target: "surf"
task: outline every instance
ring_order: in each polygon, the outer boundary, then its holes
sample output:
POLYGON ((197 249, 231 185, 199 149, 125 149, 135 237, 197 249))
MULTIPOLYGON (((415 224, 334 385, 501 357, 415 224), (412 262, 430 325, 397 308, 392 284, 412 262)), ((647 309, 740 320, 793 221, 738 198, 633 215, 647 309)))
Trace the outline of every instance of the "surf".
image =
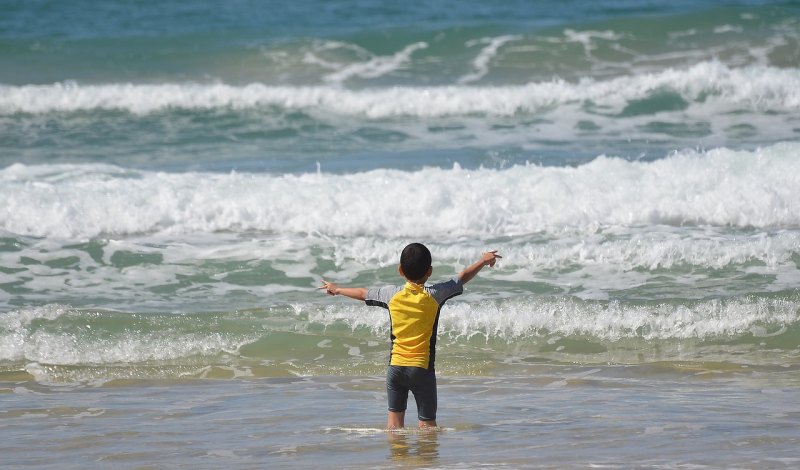
POLYGON ((199 110, 222 109, 275 108, 286 111, 312 110, 316 113, 329 113, 346 116, 362 116, 372 119, 407 117, 425 118, 468 115, 507 116, 543 113, 565 106, 580 108, 590 103, 605 115, 622 114, 630 104, 667 91, 675 93, 686 107, 706 108, 712 104, 717 111, 747 109, 757 111, 796 111, 800 106, 800 74, 798 70, 759 65, 736 68, 711 60, 683 68, 676 68, 603 80, 586 77, 577 82, 561 80, 534 82, 523 85, 487 86, 458 85, 426 87, 412 86, 374 87, 355 89, 326 86, 280 86, 258 83, 237 86, 223 83, 183 83, 137 84, 133 83, 83 84, 72 81, 43 85, 0 85, 0 114, 9 115, 20 113, 38 114, 104 110, 117 110, 142 115, 173 109, 199 110))
POLYGON ((576 167, 515 166, 507 169, 430 168, 419 171, 378 170, 345 174, 320 173, 275 175, 259 173, 163 173, 91 165, 31 166, 16 164, 0 170, 0 196, 6 202, 0 209, 0 229, 13 234, 79 240, 98 237, 122 237, 149 234, 171 235, 230 231, 296 234, 320 234, 330 237, 378 236, 390 232, 396 237, 515 237, 538 233, 559 233, 566 229, 592 232, 602 227, 633 227, 645 225, 733 227, 767 229, 795 229, 800 227, 800 206, 793 188, 799 187, 798 144, 789 142, 753 151, 739 151, 722 148, 705 152, 683 151, 652 162, 638 162, 603 156, 576 167), (399 210, 390 224, 370 217, 374 204, 392 205, 392 201, 402 200, 404 187, 425 187, 432 177, 438 182, 436 189, 420 193, 416 204, 425 211, 399 210), (319 199, 319 193, 333 196, 319 199))
MULTIPOLYGON (((385 317, 371 315, 361 306, 348 305, 326 306, 308 304, 228 312, 202 312, 189 315, 169 313, 138 313, 51 305, 13 310, 0 315, 0 376, 42 381, 77 382, 134 379, 236 380, 262 377, 381 376, 388 356, 388 325, 385 317)), ((438 345, 444 375, 482 375, 504 366, 509 373, 533 363, 636 364, 672 363, 685 368, 697 363, 728 363, 733 367, 770 367, 796 351, 800 331, 799 300, 795 291, 772 295, 756 295, 696 301, 627 303, 591 301, 555 296, 524 296, 495 300, 455 302, 442 312, 438 345)))

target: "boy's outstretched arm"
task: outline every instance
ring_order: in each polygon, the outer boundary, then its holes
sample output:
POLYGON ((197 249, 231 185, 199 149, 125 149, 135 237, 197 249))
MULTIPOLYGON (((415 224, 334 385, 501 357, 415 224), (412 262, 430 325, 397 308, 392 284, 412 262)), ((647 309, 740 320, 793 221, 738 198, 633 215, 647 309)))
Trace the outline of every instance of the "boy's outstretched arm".
POLYGON ((497 254, 497 250, 493 250, 482 254, 481 258, 477 261, 463 270, 458 277, 460 282, 464 284, 468 282, 476 276, 481 269, 485 266, 493 267, 498 259, 503 257, 497 254))
POLYGON ((343 295, 347 297, 362 301, 366 300, 367 289, 358 287, 353 288, 339 287, 337 284, 328 282, 323 280, 323 285, 318 289, 325 289, 327 294, 332 296, 339 295, 343 295))

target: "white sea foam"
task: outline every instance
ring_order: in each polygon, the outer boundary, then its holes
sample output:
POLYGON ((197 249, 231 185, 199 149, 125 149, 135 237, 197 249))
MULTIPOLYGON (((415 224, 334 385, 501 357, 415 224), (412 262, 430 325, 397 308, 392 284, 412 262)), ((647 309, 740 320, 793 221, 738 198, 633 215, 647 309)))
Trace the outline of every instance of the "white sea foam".
POLYGON ((517 166, 503 170, 428 169, 414 172, 379 170, 353 174, 315 174, 295 175, 138 172, 93 165, 67 165, 54 172, 47 166, 12 165, 0 171, 0 229, 14 234, 72 239, 153 233, 176 234, 241 231, 350 237, 373 236, 440 238, 514 236, 545 232, 560 233, 571 229, 590 233, 607 226, 667 225, 671 226, 702 225, 772 229, 800 227, 800 197, 795 189, 800 187, 800 143, 785 143, 750 152, 719 149, 703 153, 687 151, 653 162, 632 162, 603 156, 579 167, 517 166), (413 201, 408 201, 408 188, 419 188, 413 201))
POLYGON ((410 60, 413 53, 419 50, 427 48, 428 44, 424 42, 419 42, 407 46, 402 50, 391 56, 382 56, 372 57, 366 61, 344 66, 335 72, 329 74, 324 77, 325 81, 337 84, 340 84, 354 77, 363 78, 376 78, 398 70, 407 64, 410 60))
MULTIPOLYGON (((341 237, 293 236, 278 234, 255 237, 234 234, 209 234, 174 237, 150 236, 108 241, 98 244, 93 258, 83 247, 45 239, 33 242, 21 252, 0 252, 0 264, 13 272, 4 280, 27 290, 23 297, 33 304, 55 298, 74 303, 86 303, 136 311, 199 311, 251 307, 255 305, 282 305, 304 297, 324 301, 314 289, 322 279, 345 283, 389 268, 393 272, 398 262, 398 249, 409 240, 377 236, 341 237), (269 281, 253 282, 264 276, 263 265, 271 267, 269 281), (120 257, 133 258, 130 266, 114 262, 120 257), (68 266, 59 265, 59 260, 72 260, 68 266)), ((485 270, 480 277, 500 287, 496 294, 502 297, 528 289, 567 293, 583 299, 609 299, 609 292, 628 293, 638 298, 702 298, 712 295, 739 295, 743 289, 764 292, 786 291, 800 285, 800 274, 794 261, 800 246, 800 231, 747 232, 697 228, 654 226, 588 234, 579 232, 529 236, 503 240, 425 240, 435 257, 434 280, 444 280, 454 275, 490 248, 500 249, 504 258, 493 270, 485 270), (705 284, 701 290, 693 287, 699 283, 705 284), (708 282, 712 274, 718 282, 708 282)), ((0 327, 22 321, 37 310, 26 310, 20 314, 0 319, 0 327)), ((11 307, 9 297, 0 301, 0 310, 11 307)), ((45 313, 56 316, 61 310, 45 309, 45 313)), ((471 289, 463 298, 472 299, 471 289)))
MULTIPOLYGON (((649 341, 696 340, 738 337, 748 335, 757 338, 772 338, 786 333, 800 321, 800 303, 796 297, 772 298, 739 297, 722 300, 707 300, 676 304, 633 305, 628 303, 583 301, 571 297, 518 296, 506 299, 473 301, 451 300, 442 312, 439 324, 442 348, 453 341, 462 343, 476 339, 524 344, 531 340, 552 346, 564 337, 593 341, 616 342, 631 339, 649 341)), ((241 347, 259 341, 272 331, 265 324, 246 335, 241 333, 242 325, 236 326, 232 318, 222 324, 198 315, 189 323, 177 316, 147 320, 152 330, 123 326, 130 318, 123 314, 113 320, 105 314, 75 311, 76 320, 85 316, 85 322, 61 322, 40 311, 36 314, 46 321, 36 325, 6 324, 0 327, 0 362, 29 362, 51 366, 69 365, 204 364, 212 356, 231 364, 244 359, 237 354, 241 347), (117 332, 102 328, 112 320, 119 323, 117 332), (234 331, 226 331, 224 327, 233 325, 234 331), (105 315, 104 322, 95 323, 105 315)), ((341 326, 345 325, 353 330, 369 330, 378 337, 388 336, 388 321, 384 315, 368 314, 365 306, 343 301, 321 306, 317 304, 296 305, 293 313, 274 311, 267 313, 273 322, 280 317, 293 325, 301 322, 333 331, 331 338, 341 341, 341 326)), ((368 356, 358 347, 344 342, 341 349, 345 358, 368 356)), ((6 317, 26 317, 32 315, 26 308, 1 314, 6 317)), ((319 350, 297 350, 295 354, 317 357, 319 350)), ((316 344, 316 348, 327 348, 331 340, 325 339, 316 344)))
POLYGON ((0 356, 0 360, 26 360, 45 364, 62 365, 111 364, 137 363, 153 361, 167 361, 198 356, 216 355, 226 351, 235 351, 244 341, 235 341, 218 334, 178 335, 167 331, 159 334, 141 335, 131 333, 119 338, 104 339, 87 338, 79 342, 70 334, 47 332, 36 332, 26 337, 24 343, 15 348, 4 348, 0 356))
MULTIPOLYGON (((256 335, 244 336, 215 331, 189 333, 169 326, 150 332, 143 332, 136 328, 127 328, 123 333, 94 333, 90 324, 104 313, 83 312, 63 305, 46 305, 41 307, 17 309, 0 314, 0 361, 30 361, 41 364, 59 365, 133 363, 153 361, 166 361, 197 356, 217 355, 223 353, 234 353, 241 346, 256 339, 256 335), (76 328, 61 325, 50 326, 66 315, 86 319, 86 324, 76 328)), ((169 319, 161 319, 161 324, 170 325, 169 319)), ((176 323, 181 322, 180 318, 176 316, 176 323)))
MULTIPOLYGON (((442 312, 439 325, 440 334, 456 338, 474 338, 516 340, 547 335, 589 337, 602 340, 617 341, 627 338, 639 338, 647 340, 696 339, 736 336, 749 333, 762 337, 800 321, 800 303, 795 299, 752 299, 748 298, 702 301, 683 305, 667 304, 641 306, 618 303, 584 302, 569 298, 529 297, 520 296, 497 301, 462 302, 457 299, 451 300, 442 312)), ((323 310, 313 309, 309 312, 309 320, 326 325, 341 322, 353 328, 369 328, 379 335, 389 334, 386 318, 380 315, 365 315, 363 306, 340 304, 323 310)))
MULTIPOLYGON (((0 86, 0 114, 68 112, 87 110, 121 110, 139 114, 151 113, 173 108, 196 109, 273 107, 324 111, 337 114, 384 118, 399 116, 437 117, 451 115, 483 114, 501 116, 541 112, 564 105, 577 106, 590 101, 612 113, 621 111, 628 101, 642 99, 662 89, 674 90, 690 103, 714 104, 716 111, 747 109, 762 111, 795 111, 800 109, 800 70, 755 65, 742 68, 731 68, 719 62, 702 62, 686 69, 673 69, 600 81, 585 79, 578 83, 555 80, 518 86, 459 86, 375 88, 352 90, 334 86, 273 86, 257 83, 241 86, 196 83, 83 85, 71 82, 48 85, 0 86)), ((395 56, 356 64, 334 73, 330 79, 339 82, 353 76, 373 76, 401 66, 406 56, 423 47, 421 43, 409 46, 395 56)))
POLYGON ((477 81, 484 77, 489 71, 489 65, 491 61, 497 54, 499 49, 504 45, 520 38, 520 36, 506 35, 504 36, 489 38, 483 38, 479 40, 474 40, 467 42, 466 46, 470 47, 481 44, 485 46, 475 58, 472 63, 474 71, 462 77, 458 81, 459 85, 477 81))
POLYGON ((51 321, 70 313, 70 308, 66 306, 54 304, 17 310, 13 313, 5 314, 0 316, 0 327, 10 331, 19 330, 28 326, 35 320, 40 320, 51 321))
POLYGON ((746 333, 762 324, 779 325, 793 324, 798 321, 798 302, 794 300, 749 300, 707 301, 688 306, 664 304, 653 306, 634 306, 618 303, 601 304, 593 303, 580 303, 567 299, 552 301, 533 298, 529 299, 518 298, 513 301, 498 303, 458 304, 454 306, 452 315, 446 317, 443 323, 444 330, 458 336, 471 336, 479 334, 489 337, 512 338, 524 337, 542 331, 568 336, 587 335, 596 338, 615 341, 625 338, 662 339, 681 339, 737 336, 746 333))
POLYGON ((593 51, 597 48, 596 42, 597 40, 614 42, 624 38, 625 36, 611 30, 597 31, 588 30, 584 31, 577 31, 569 28, 564 30, 564 36, 566 41, 580 43, 584 50, 585 56, 591 56, 593 51))

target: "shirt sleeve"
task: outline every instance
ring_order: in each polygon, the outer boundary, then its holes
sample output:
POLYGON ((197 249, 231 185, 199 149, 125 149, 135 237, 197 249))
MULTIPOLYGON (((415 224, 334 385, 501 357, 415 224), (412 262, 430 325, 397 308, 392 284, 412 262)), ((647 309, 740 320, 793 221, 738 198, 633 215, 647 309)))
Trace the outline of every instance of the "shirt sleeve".
POLYGON ((401 289, 397 286, 390 285, 377 288, 368 288, 365 303, 370 306, 377 306, 389 309, 388 308, 389 303, 394 295, 401 289))
POLYGON ((436 284, 427 288, 429 293, 432 295, 439 305, 441 305, 451 298, 459 295, 463 293, 463 283, 461 283, 459 279, 455 278, 448 281, 436 284))

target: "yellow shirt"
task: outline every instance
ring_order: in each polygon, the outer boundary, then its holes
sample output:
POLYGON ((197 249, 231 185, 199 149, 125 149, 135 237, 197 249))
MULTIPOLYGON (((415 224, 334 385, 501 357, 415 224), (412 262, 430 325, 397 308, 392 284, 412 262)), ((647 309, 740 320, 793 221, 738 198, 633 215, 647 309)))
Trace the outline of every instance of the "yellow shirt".
POLYGON ((388 309, 390 314, 392 347, 390 365, 409 366, 433 369, 435 357, 436 331, 441 307, 447 300, 463 292, 463 286, 458 280, 454 279, 446 282, 427 287, 408 282, 403 286, 389 286, 368 290, 366 301, 367 305, 380 306, 388 309))

